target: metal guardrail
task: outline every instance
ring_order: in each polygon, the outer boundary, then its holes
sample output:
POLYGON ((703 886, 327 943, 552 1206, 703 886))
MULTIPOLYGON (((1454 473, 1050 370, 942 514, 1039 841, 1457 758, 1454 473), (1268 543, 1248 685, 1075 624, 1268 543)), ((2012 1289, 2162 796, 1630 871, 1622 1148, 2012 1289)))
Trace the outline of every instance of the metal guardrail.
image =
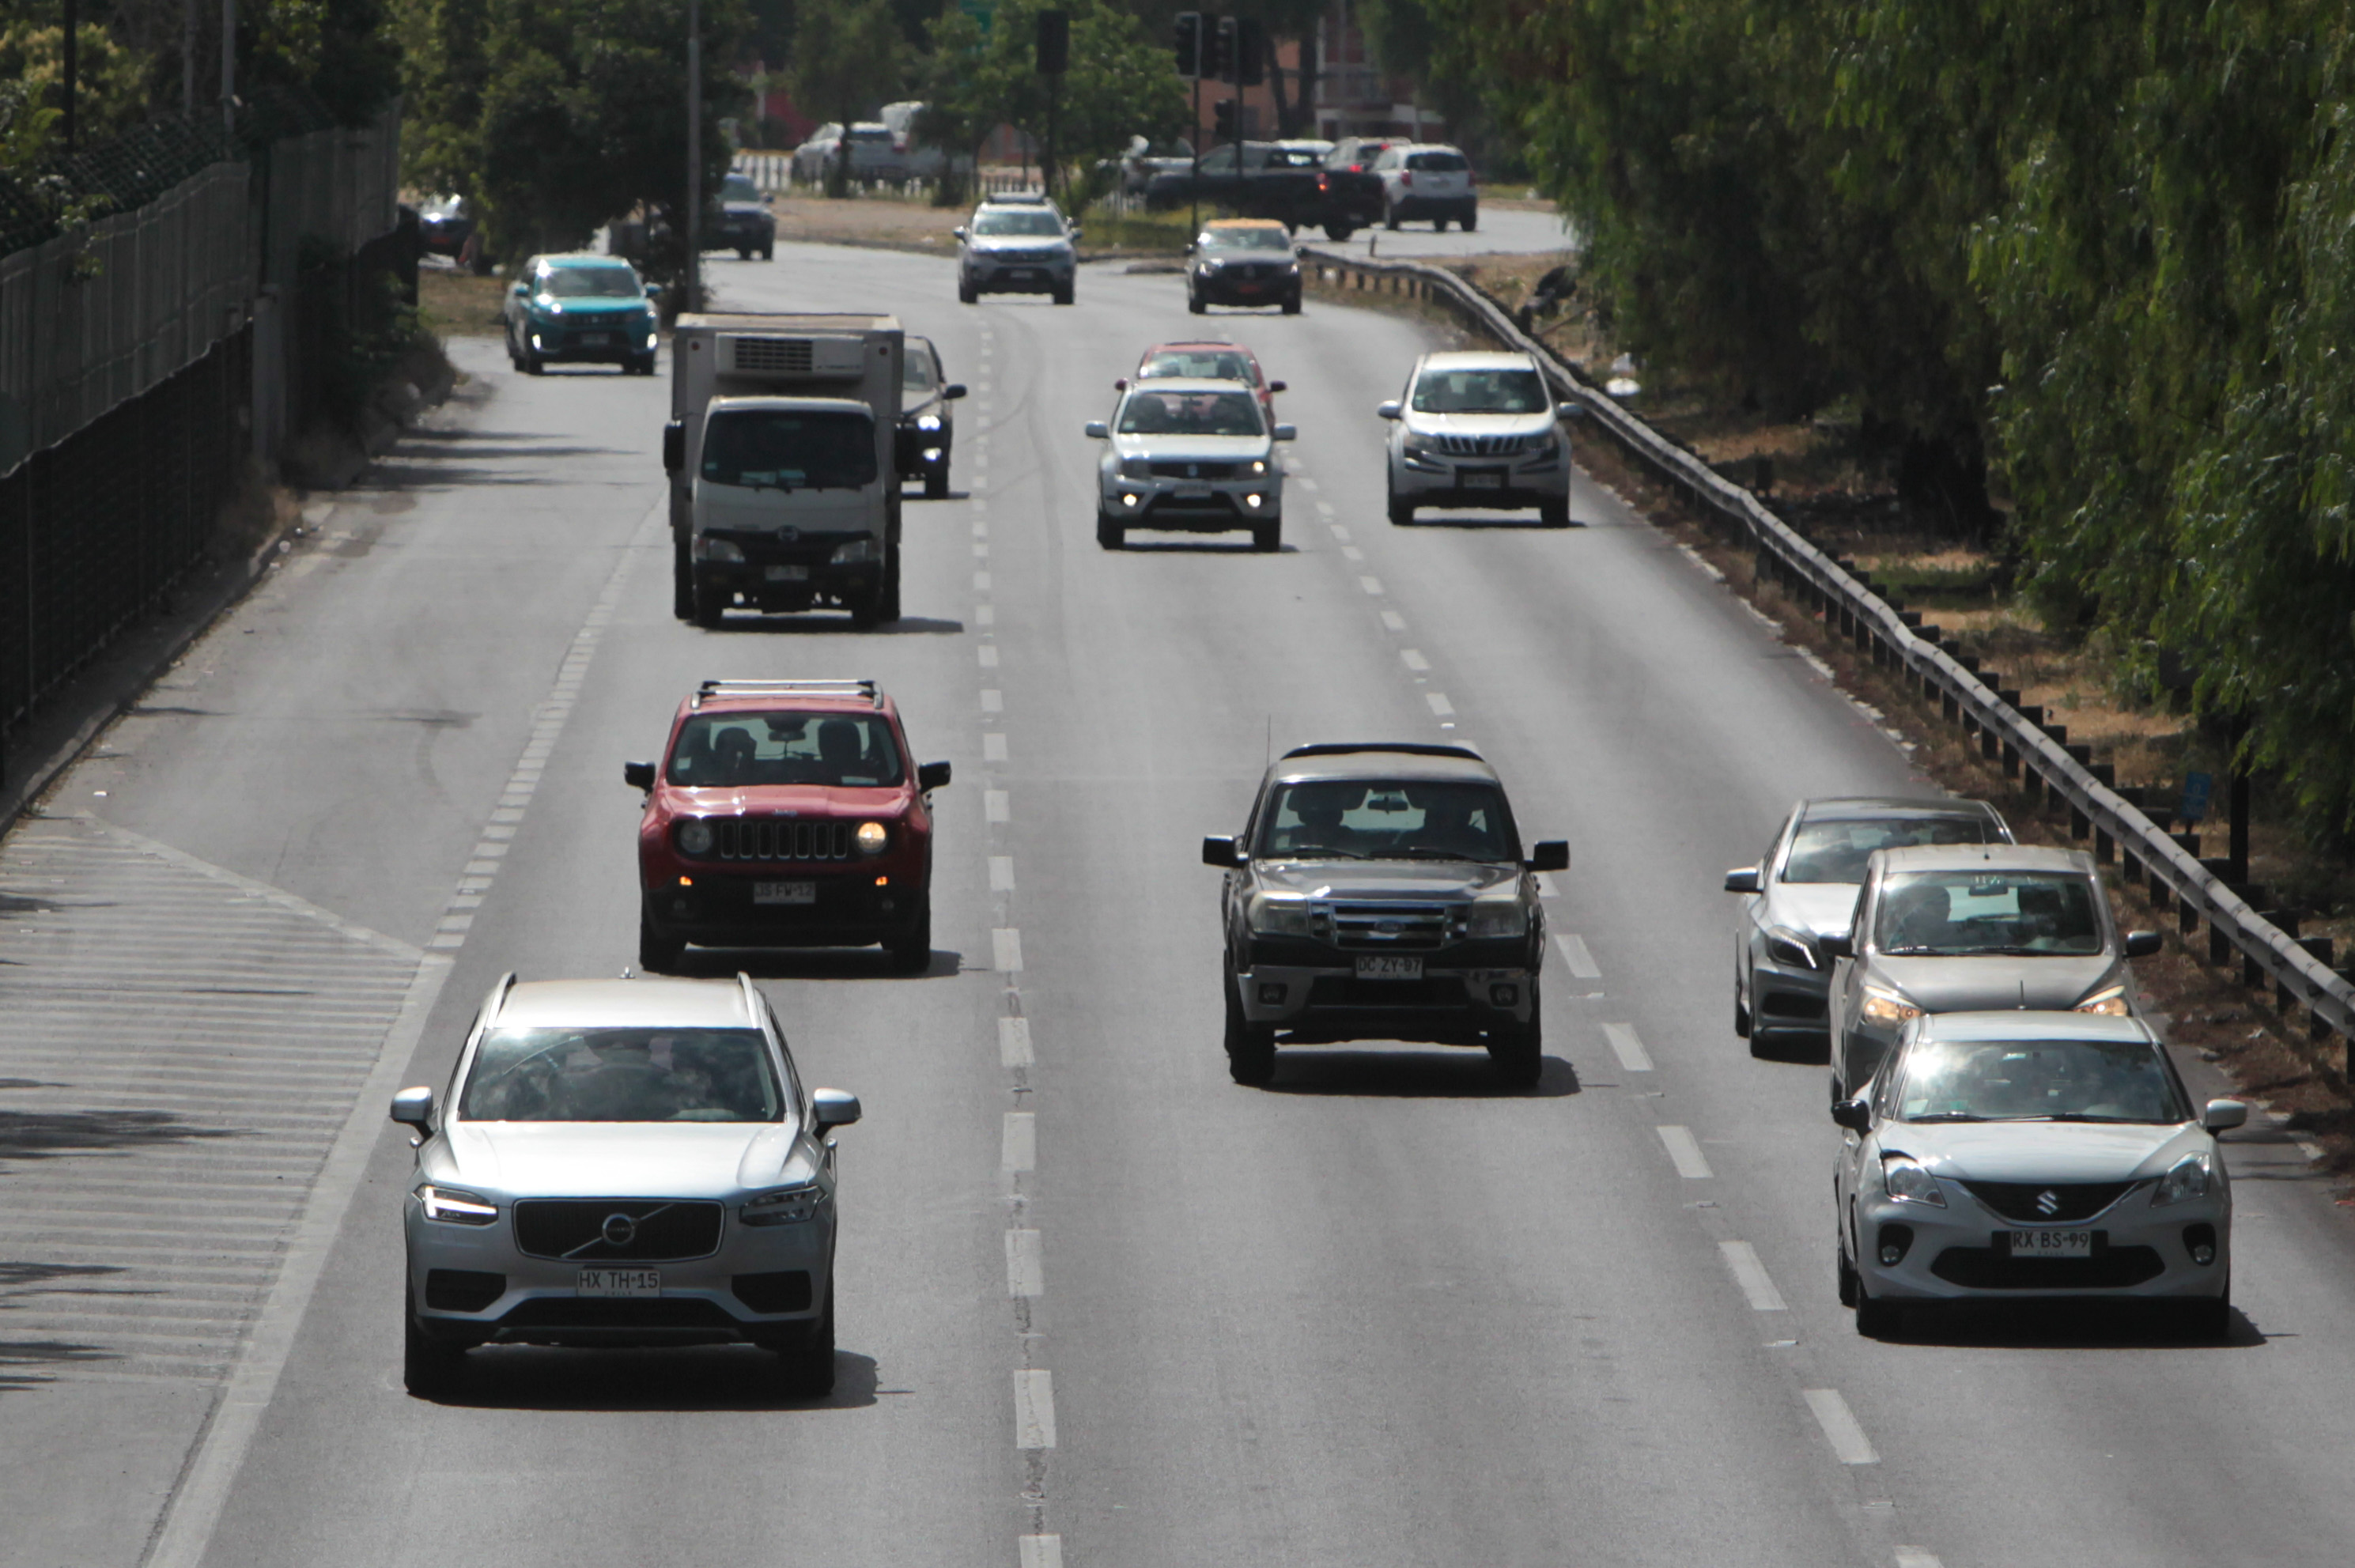
POLYGON ((1919 614, 1891 604, 1870 582, 1802 536, 1756 498, 1595 388, 1549 346, 1525 333, 1498 301, 1451 272, 1417 262, 1365 261, 1305 247, 1302 258, 1325 281, 1347 289, 1385 292, 1446 304, 1498 342, 1529 352, 1585 407, 1594 426, 1627 457, 1754 546, 1760 568, 1813 608, 1873 661, 1930 699, 2009 774, 2024 774, 2050 805, 2069 811, 2073 837, 2093 840, 2097 861, 2117 859, 2126 881, 2143 883, 2155 908, 2176 911, 2179 933, 2187 938, 2206 923, 2210 963, 2227 965, 2237 952, 2244 985, 2272 984, 2278 1008, 2304 1008, 2313 1039, 2335 1033, 2347 1047, 2346 1075, 2355 1079, 2355 985, 2275 918, 2280 912, 2264 911, 2113 786, 2106 765, 2092 763, 2089 748, 2068 744, 2063 728, 2043 724, 2041 709, 2021 708, 2018 693, 1988 686, 1975 659, 1948 651, 1919 614))

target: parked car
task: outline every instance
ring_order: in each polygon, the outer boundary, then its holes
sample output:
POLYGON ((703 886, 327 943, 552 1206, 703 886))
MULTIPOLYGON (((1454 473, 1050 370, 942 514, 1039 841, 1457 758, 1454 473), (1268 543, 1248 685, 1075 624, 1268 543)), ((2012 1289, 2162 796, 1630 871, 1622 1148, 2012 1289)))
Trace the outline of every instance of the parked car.
POLYGON ((982 293, 1049 293, 1058 305, 1073 304, 1079 229, 1068 226, 1053 202, 1035 193, 988 196, 977 206, 967 224, 953 231, 958 243, 958 287, 961 303, 975 304, 982 293))
POLYGON ((1278 304, 1285 315, 1297 315, 1302 308, 1303 283, 1298 259, 1285 226, 1271 219, 1215 219, 1206 224, 1187 251, 1187 289, 1188 311, 1200 315, 1210 304, 1243 306, 1278 304))
POLYGON ((1536 507, 1543 527, 1559 528, 1570 525, 1571 445, 1561 422, 1582 412, 1575 403, 1554 403, 1541 369, 1529 353, 1445 350, 1423 355, 1412 369, 1402 398, 1380 403, 1376 412, 1394 425, 1388 443, 1388 515, 1394 527, 1410 525, 1419 507, 1433 505, 1511 509, 1536 507))
POLYGON ((1923 1015, 1908 1021, 1889 1056, 1856 1098, 1836 1103, 1831 1115, 1845 1135, 1835 1166, 1837 1279, 1840 1302, 1854 1308, 1858 1330, 1875 1337, 1899 1330, 1907 1303, 2097 1296, 2172 1306, 2202 1336, 2221 1339, 2230 1324, 2232 1193, 2214 1134, 2245 1124, 2244 1104, 2212 1099, 2198 1113, 2162 1044, 2140 1019, 2017 1009, 1923 1015))
POLYGON ((1430 219, 1435 231, 1444 231, 1452 219, 1468 232, 1477 226, 1477 182, 1467 158, 1459 149, 1444 144, 1398 144, 1384 149, 1372 166, 1382 181, 1384 196, 1383 219, 1387 229, 1397 230, 1404 221, 1430 219))
POLYGON ((1828 1003, 1834 1046, 1830 1093, 1835 1101, 1849 1097, 1870 1080, 1909 1021, 1923 1015, 2006 1008, 2136 1016, 2127 960, 2158 952, 2161 941, 2155 932, 2120 933, 2091 857, 2082 851, 1990 843, 1977 847, 1927 846, 1875 850, 1870 858, 1850 933, 1818 937, 1818 950, 1834 960, 1828 1003))
POLYGON ((403 1378, 410 1392, 429 1397, 456 1391, 470 1348, 491 1343, 606 1348, 748 1342, 775 1352, 785 1392, 808 1398, 830 1392, 835 1383, 836 1129, 861 1119, 857 1097, 826 1088, 805 1091, 778 1018, 749 979, 605 979, 519 982, 509 974, 493 988, 464 1039, 444 1097, 421 1085, 394 1095, 390 1116, 417 1135, 414 1172, 404 1200, 403 1378))
POLYGON ((1098 544, 1106 549, 1124 547, 1127 528, 1139 527, 1191 531, 1251 530, 1255 549, 1273 552, 1281 544, 1283 474, 1272 444, 1295 439, 1293 426, 1267 422, 1257 392, 1241 382, 1168 379, 1134 384, 1124 392, 1110 421, 1089 421, 1086 435, 1106 443, 1099 464, 1098 544))
POLYGON ((817 127, 792 154, 790 165, 792 180, 797 185, 815 186, 822 184, 838 151, 844 133, 844 126, 838 123, 827 123, 817 127))
POLYGON ((952 402, 967 395, 964 385, 946 381, 936 347, 928 337, 907 336, 902 364, 903 394, 896 443, 897 471, 902 478, 922 478, 926 499, 944 498, 949 493, 951 463, 954 432, 952 402))
MULTIPOLYGON (((1254 354, 1246 347, 1228 341, 1188 341, 1156 345, 1145 350, 1132 376, 1136 382, 1165 378, 1185 378, 1241 381, 1256 389, 1269 422, 1273 423, 1273 395, 1287 389, 1284 381, 1268 381, 1254 354)), ((1133 378, 1121 378, 1114 382, 1115 390, 1125 390, 1133 378)))
POLYGON ((1542 1070, 1541 975, 1547 928, 1534 873, 1568 869, 1568 844, 1546 841, 1524 848, 1500 779, 1477 752, 1453 744, 1313 744, 1292 750, 1267 769, 1241 835, 1204 838, 1202 860, 1221 870, 1222 988, 1230 1074, 1241 1083, 1266 1083, 1273 1073, 1279 1046, 1374 1038, 1485 1048, 1508 1083, 1529 1087, 1542 1070))
POLYGON ((719 194, 718 209, 707 219, 702 248, 708 251, 734 249, 741 260, 750 260, 757 252, 764 261, 773 257, 776 224, 771 207, 773 199, 746 175, 731 173, 725 177, 719 194))
POLYGON ((464 250, 467 240, 476 231, 470 206, 462 196, 444 194, 429 197, 418 207, 421 242, 427 252, 457 259, 464 250))
POLYGON ((651 301, 659 288, 643 283, 634 266, 621 258, 587 252, 536 257, 509 289, 503 309, 506 341, 512 365, 528 374, 539 375, 548 363, 613 363, 632 373, 653 375, 656 357, 659 324, 651 301))
POLYGON ((904 179, 939 180, 951 171, 969 175, 975 165, 970 153, 953 153, 922 140, 920 126, 927 105, 921 101, 910 101, 885 105, 879 112, 879 122, 890 131, 904 179))
POLYGON ((1923 844, 2011 843, 2012 836, 1999 812, 1983 801, 1871 797, 1804 799, 1787 815, 1764 857, 1755 865, 1727 871, 1724 890, 1742 895, 1734 940, 1734 1032, 1751 1040, 1753 1054, 1764 1054, 1780 1040, 1826 1038, 1830 964, 1818 947, 1821 937, 1849 933, 1870 855, 1876 849, 1923 844))
POLYGON ((1315 206, 1325 157, 1333 144, 1319 141, 1228 143, 1202 155, 1198 175, 1189 167, 1155 177, 1148 188, 1148 204, 1172 207, 1191 200, 1220 204, 1242 216, 1273 219, 1296 229, 1315 206))

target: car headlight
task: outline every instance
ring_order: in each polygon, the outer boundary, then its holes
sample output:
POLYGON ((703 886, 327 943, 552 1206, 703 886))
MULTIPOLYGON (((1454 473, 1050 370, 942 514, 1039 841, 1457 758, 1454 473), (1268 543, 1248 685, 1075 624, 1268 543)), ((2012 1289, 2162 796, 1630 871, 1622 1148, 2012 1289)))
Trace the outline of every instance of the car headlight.
POLYGON ((1561 448, 1557 445, 1550 443, 1522 462, 1521 466, 1526 470, 1540 470, 1558 466, 1561 459, 1561 448))
POLYGON ((943 428, 943 421, 939 415, 928 413, 919 417, 915 421, 917 429, 928 432, 937 432, 943 428))
POLYGON ((2074 1010, 2116 1017, 2130 1017, 2130 1008, 2125 994, 2125 987, 2123 983, 2104 988, 2075 1004, 2074 1010))
POLYGON ((746 1200, 741 1215, 742 1222, 749 1226, 762 1227, 807 1222, 817 1216, 827 1200, 824 1189, 815 1184, 759 1194, 746 1200))
POLYGON ((728 563, 741 563, 745 559, 741 548, 734 541, 698 535, 695 539, 693 552, 696 559, 710 562, 728 563))
POLYGON ((555 315, 562 315, 565 308, 561 303, 557 301, 549 301, 545 307, 549 314, 555 315))
POLYGON ((1128 457, 1122 460, 1119 466, 1119 474, 1122 478, 1133 480, 1148 480, 1153 476, 1151 460, 1142 457, 1128 457))
POLYGON ((860 824, 854 836, 855 844, 861 854, 871 856, 882 853, 889 846, 890 836, 886 826, 879 822, 869 821, 860 824))
POLYGON ((1264 475, 1268 470, 1268 463, 1264 460, 1253 460, 1244 466, 1248 476, 1256 477, 1264 475))
POLYGON ((498 1216, 497 1206, 475 1192, 432 1183, 421 1183, 413 1190, 427 1219, 438 1222, 478 1226, 491 1224, 498 1216))
POLYGON ((1313 906, 1304 899, 1281 899, 1260 893, 1252 899, 1247 908, 1247 924, 1255 935, 1314 937, 1313 906))
POLYGON ((1865 1020, 1880 1024, 1894 1026, 1922 1015, 1923 1009, 1906 1001, 1897 992, 1869 986, 1865 987, 1860 1014, 1865 1020))
POLYGON ((830 558, 834 564, 847 564, 873 561, 876 554, 876 541, 869 537, 850 541, 837 548, 830 558))
POLYGON ((1945 1203, 1937 1179, 1918 1160, 1902 1154, 1883 1154, 1882 1158, 1884 1187, 1891 1200, 1944 1207, 1945 1203))
POLYGON ((1805 935, 1789 928, 1777 926, 1768 931, 1764 944, 1769 960, 1785 967, 1815 971, 1819 965, 1813 944, 1805 935))
POLYGON ((2153 1207, 2168 1206, 2209 1196, 2214 1173, 2211 1156, 2203 1152, 2188 1156, 2179 1161, 2160 1179, 2150 1200, 2153 1207))
POLYGON ((1470 905, 1465 922, 1465 935, 1472 939, 1515 938, 1525 936, 1529 929, 1528 911, 1518 900, 1495 899, 1476 901, 1470 905))
POLYGON ((712 827, 707 821, 690 820, 681 824, 676 831, 676 842, 681 852, 693 856, 701 856, 710 854, 715 843, 715 835, 712 827))

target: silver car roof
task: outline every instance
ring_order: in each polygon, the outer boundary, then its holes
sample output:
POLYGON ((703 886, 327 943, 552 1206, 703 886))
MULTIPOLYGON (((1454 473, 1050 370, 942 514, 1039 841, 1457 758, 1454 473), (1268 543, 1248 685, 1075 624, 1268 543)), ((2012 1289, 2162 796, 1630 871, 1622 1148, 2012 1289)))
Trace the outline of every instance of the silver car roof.
POLYGON ((2002 1042, 2043 1040, 2157 1043, 2156 1034, 2140 1019, 2081 1012, 2012 1009, 1926 1014, 1918 1024, 1915 1039, 1960 1042, 2002 1042))
POLYGON ((1493 767, 1476 755, 1445 755, 1428 751, 1406 751, 1373 744, 1348 751, 1320 751, 1317 754, 1280 758, 1268 770, 1269 782, 1364 779, 1368 778, 1478 781, 1494 784, 1499 782, 1493 767))
POLYGON ((548 980, 516 983, 508 987, 493 1022, 503 1028, 554 1027, 732 1028, 759 1027, 747 983, 741 979, 645 977, 548 980))
POLYGON ((1447 370, 1533 369, 1537 367, 1533 357, 1525 353, 1490 350, 1455 350, 1432 352, 1422 357, 1417 369, 1447 370))
POLYGON ((1875 850, 1872 855, 1891 871, 1972 870, 2013 870, 2094 874, 2091 858, 2082 850, 1998 843, 1977 845, 1913 846, 1875 850))
POLYGON ((1972 799, 1879 796, 1814 797, 1800 802, 1801 820, 1810 822, 1891 816, 2000 819, 1987 802, 1972 799))

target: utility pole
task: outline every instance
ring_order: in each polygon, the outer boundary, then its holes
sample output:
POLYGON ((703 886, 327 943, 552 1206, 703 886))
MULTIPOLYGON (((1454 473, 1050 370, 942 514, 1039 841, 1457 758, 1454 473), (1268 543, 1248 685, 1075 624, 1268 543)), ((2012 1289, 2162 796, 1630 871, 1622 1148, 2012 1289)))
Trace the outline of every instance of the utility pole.
POLYGON ((220 111, 225 142, 234 144, 237 0, 222 0, 222 27, 220 69, 220 111))
POLYGON ((1046 144, 1041 161, 1042 187, 1052 200, 1059 166, 1057 134, 1060 80, 1068 67, 1070 19, 1068 11, 1049 8, 1037 13, 1036 69, 1047 79, 1049 99, 1046 144))
POLYGON ((76 104, 78 83, 78 0, 62 0, 61 94, 62 99, 61 129, 64 149, 69 155, 76 150, 76 104))
POLYGON ((688 33, 687 47, 687 152, 686 187, 685 235, 687 246, 681 303, 683 313, 701 310, 699 274, 701 198, 701 48, 698 0, 687 0, 688 33))
POLYGON ((182 55, 183 117, 193 125, 195 117, 196 66, 195 57, 197 41, 197 8, 199 0, 183 0, 183 47, 182 55))

